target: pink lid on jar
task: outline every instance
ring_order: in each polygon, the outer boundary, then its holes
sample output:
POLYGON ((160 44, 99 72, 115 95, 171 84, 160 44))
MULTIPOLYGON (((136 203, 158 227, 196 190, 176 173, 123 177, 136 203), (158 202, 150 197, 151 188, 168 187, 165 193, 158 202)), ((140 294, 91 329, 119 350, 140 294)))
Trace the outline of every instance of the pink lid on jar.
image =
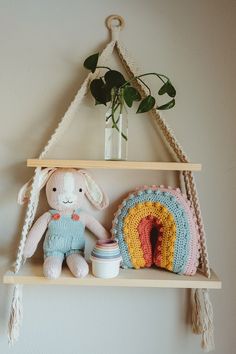
POLYGON ((94 247, 99 248, 117 248, 118 246, 118 245, 117 241, 113 240, 99 240, 96 244, 96 246, 94 247))

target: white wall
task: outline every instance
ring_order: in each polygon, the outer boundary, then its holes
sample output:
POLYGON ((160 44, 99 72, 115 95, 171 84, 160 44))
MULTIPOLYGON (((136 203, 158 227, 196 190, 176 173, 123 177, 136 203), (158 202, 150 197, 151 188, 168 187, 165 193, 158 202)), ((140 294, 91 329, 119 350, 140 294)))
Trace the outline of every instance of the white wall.
MULTIPOLYGON (((86 74, 82 66, 84 58, 102 48, 109 37, 104 24, 105 17, 116 12, 125 17, 126 24, 122 39, 144 71, 156 71, 167 73, 176 85, 178 94, 176 108, 166 114, 167 119, 192 161, 203 163, 203 172, 196 175, 207 234, 211 265, 220 275, 223 281, 223 290, 211 292, 215 313, 216 354, 233 354, 235 349, 235 286, 234 277, 236 249, 234 226, 236 189, 235 184, 235 19, 236 1, 151 0, 147 1, 80 0, 0 1, 0 96, 1 138, 0 167, 1 229, 0 240, 1 274, 5 269, 7 260, 12 261, 17 245, 24 212, 16 203, 17 190, 33 172, 25 167, 27 157, 36 157, 69 104, 86 74)), ((191 334, 189 320, 187 291, 166 289, 92 288, 24 286, 24 321, 20 339, 17 345, 10 351, 7 345, 6 330, 9 302, 11 290, 0 284, 0 353, 37 354, 119 354, 155 354, 189 354, 200 353, 200 338, 191 334)), ((94 108, 91 99, 86 98, 85 104, 78 113, 73 126, 49 157, 86 158, 102 158, 104 125, 103 112, 94 108)), ((175 183, 173 175, 164 173, 154 174, 119 173, 99 171, 94 174, 110 195, 112 202, 110 209, 105 213, 96 213, 98 218, 110 228, 111 216, 117 205, 117 198, 138 184, 156 182, 175 183)), ((169 158, 154 130, 149 118, 130 113, 130 159, 165 160, 169 158)))

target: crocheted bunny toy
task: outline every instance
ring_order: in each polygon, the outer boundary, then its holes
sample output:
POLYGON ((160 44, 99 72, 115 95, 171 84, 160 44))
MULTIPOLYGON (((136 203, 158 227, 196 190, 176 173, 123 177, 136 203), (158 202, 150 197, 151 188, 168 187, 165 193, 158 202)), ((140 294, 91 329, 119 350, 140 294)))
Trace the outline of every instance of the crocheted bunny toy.
MULTIPOLYGON (((85 245, 84 231, 86 227, 99 239, 108 239, 110 236, 106 229, 92 216, 83 210, 85 197, 98 209, 102 209, 108 206, 108 199, 106 195, 85 170, 47 168, 42 170, 39 180, 39 190, 43 188, 46 183, 46 194, 48 203, 52 209, 46 212, 35 222, 28 235, 24 250, 24 258, 30 258, 34 253, 40 240, 46 231, 46 235, 43 246, 44 254, 44 263, 43 267, 44 275, 48 278, 58 278, 61 273, 62 263, 65 257, 68 266, 70 270, 75 277, 85 277, 88 273, 89 269, 87 263, 83 257, 83 253, 85 245)), ((18 202, 23 203, 29 191, 29 183, 24 185, 19 193, 18 202)))

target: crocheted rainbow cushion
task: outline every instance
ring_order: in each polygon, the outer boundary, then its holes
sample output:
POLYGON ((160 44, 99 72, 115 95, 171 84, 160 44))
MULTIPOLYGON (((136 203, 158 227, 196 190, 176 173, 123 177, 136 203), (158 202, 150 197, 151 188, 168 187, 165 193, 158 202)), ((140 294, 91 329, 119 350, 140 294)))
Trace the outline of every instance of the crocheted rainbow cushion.
POLYGON ((159 267, 164 268, 170 271, 181 274, 192 275, 196 273, 199 255, 199 238, 198 231, 194 214, 189 202, 179 189, 166 188, 163 186, 145 186, 132 193, 123 201, 115 215, 112 226, 112 235, 118 241, 122 257, 122 266, 125 268, 136 268, 149 267, 154 264, 159 267))

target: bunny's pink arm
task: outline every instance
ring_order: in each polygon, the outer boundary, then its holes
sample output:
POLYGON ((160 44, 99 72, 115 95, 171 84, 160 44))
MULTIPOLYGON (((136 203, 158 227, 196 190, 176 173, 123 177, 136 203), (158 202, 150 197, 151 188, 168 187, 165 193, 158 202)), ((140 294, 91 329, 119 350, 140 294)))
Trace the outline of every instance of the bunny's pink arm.
POLYGON ((84 213, 82 213, 81 217, 81 221, 84 222, 85 225, 98 239, 105 240, 110 238, 110 235, 108 231, 92 216, 88 214, 84 213))
POLYGON ((47 228, 51 218, 51 214, 49 212, 45 212, 41 217, 39 217, 29 232, 26 242, 24 250, 24 257, 27 258, 31 257, 34 253, 36 249, 38 244, 47 228))

